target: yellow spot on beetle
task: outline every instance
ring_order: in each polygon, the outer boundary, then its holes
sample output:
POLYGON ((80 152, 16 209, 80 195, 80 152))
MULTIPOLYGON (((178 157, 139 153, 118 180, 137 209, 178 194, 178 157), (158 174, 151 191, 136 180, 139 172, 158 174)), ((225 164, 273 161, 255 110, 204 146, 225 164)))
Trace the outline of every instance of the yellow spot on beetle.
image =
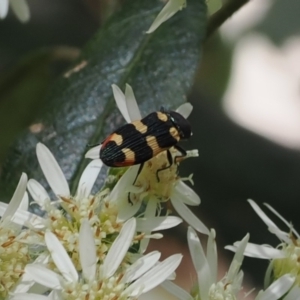
POLYGON ((158 119, 164 122, 166 122, 168 120, 168 116, 164 113, 160 112, 157 112, 157 115, 158 119))
POLYGON ((147 132, 148 128, 149 127, 145 125, 140 121, 136 121, 132 122, 132 123, 139 132, 143 134, 147 132))
POLYGON ((169 132, 173 138, 174 137, 178 142, 180 140, 180 136, 178 131, 175 127, 171 127, 169 130, 169 132))
POLYGON ((159 153, 165 150, 165 149, 160 148, 158 144, 157 140, 155 136, 150 135, 146 137, 146 140, 148 145, 153 151, 153 156, 155 156, 159 153))
POLYGON ((123 143, 123 139, 122 135, 121 135, 114 133, 111 137, 111 139, 109 140, 113 141, 119 146, 123 143))
POLYGON ((125 155, 126 159, 125 157, 126 162, 135 162, 135 155, 134 151, 130 150, 132 149, 127 148, 123 148, 122 151, 125 155))

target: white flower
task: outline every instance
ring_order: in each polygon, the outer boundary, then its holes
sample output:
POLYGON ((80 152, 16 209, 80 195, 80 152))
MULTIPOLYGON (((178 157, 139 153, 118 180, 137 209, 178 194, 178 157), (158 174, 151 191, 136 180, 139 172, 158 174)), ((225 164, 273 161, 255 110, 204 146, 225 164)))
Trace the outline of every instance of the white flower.
POLYGON ((20 206, 25 207, 28 205, 28 197, 26 192, 27 176, 24 172, 20 179, 17 187, 8 205, 5 203, 0 203, 0 210, 2 213, 2 217, 0 223, 0 260, 1 264, 0 273, 0 298, 5 299, 9 292, 13 290, 16 284, 22 276, 26 264, 31 261, 28 245, 24 244, 20 241, 21 231, 22 227, 13 223, 16 212, 20 206))
POLYGON ((294 283, 295 281, 295 277, 294 277, 289 274, 285 274, 276 280, 265 290, 260 291, 255 299, 256 300, 267 300, 271 299, 274 300, 278 299, 287 300, 300 300, 300 291, 299 287, 296 287, 291 290, 290 289, 294 283), (285 297, 281 297, 285 295, 285 297))
MULTIPOLYGON (((169 277, 174 271, 180 263, 182 256, 178 254, 172 256, 166 259, 162 262, 158 261, 160 257, 160 253, 156 251, 150 253, 142 257, 130 266, 124 260, 133 241, 134 235, 136 231, 136 223, 135 219, 130 219, 124 225, 118 236, 112 245, 103 263, 99 266, 97 262, 96 248, 92 230, 87 220, 83 221, 80 229, 79 240, 80 250, 79 255, 82 268, 82 277, 77 271, 64 248, 60 243, 56 236, 50 232, 45 233, 45 241, 54 262, 60 274, 57 273, 47 268, 43 265, 28 265, 25 270, 34 280, 40 284, 58 292, 60 299, 131 299, 135 299, 140 295, 149 291, 154 288, 169 277)), ((24 294, 14 294, 13 300, 24 299, 24 294)), ((34 299, 45 299, 44 296, 36 296, 34 299)))
POLYGON ((241 288, 243 277, 243 273, 240 269, 243 259, 243 253, 250 235, 246 235, 236 252, 228 271, 221 281, 217 281, 217 272, 218 268, 217 261, 217 249, 215 239, 215 232, 212 228, 207 244, 206 256, 199 239, 195 231, 191 228, 189 228, 188 235, 188 243, 194 266, 198 276, 198 293, 201 300, 212 299, 234 299, 241 288))
MULTIPOLYGON (((160 207, 160 203, 171 200, 173 206, 181 217, 198 231, 205 234, 210 233, 207 228, 191 211, 185 204, 196 206, 200 204, 200 198, 194 191, 183 182, 183 180, 191 180, 191 177, 179 179, 178 174, 178 168, 177 164, 173 164, 168 168, 159 174, 159 182, 157 179, 157 171, 168 165, 167 153, 164 151, 145 163, 137 178, 134 187, 133 185, 139 169, 140 165, 136 165, 128 169, 118 182, 109 197, 113 201, 119 202, 122 207, 118 216, 118 220, 125 220, 133 216, 139 210, 143 200, 147 200, 149 206, 145 212, 145 217, 151 217, 155 215, 157 207, 160 207), (131 205, 128 200, 133 203, 131 205)), ((112 85, 113 92, 117 106, 128 123, 142 118, 131 87, 127 83, 125 91, 125 95, 116 85, 112 85)), ((183 103, 176 111, 186 118, 190 115, 192 108, 191 103, 183 103)), ((99 159, 99 146, 90 149, 86 154, 86 158, 99 159)), ((187 151, 187 157, 191 157, 198 156, 198 150, 187 151)), ((170 149, 173 158, 178 154, 177 149, 170 149)))
MULTIPOLYGON (((196 286, 190 294, 174 284, 168 281, 164 282, 161 286, 180 300, 216 300, 234 300, 238 299, 238 294, 242 287, 243 273, 240 269, 243 261, 245 248, 246 248, 249 238, 249 234, 247 234, 241 242, 237 246, 235 254, 228 271, 220 281, 217 280, 218 269, 217 254, 217 249, 215 239, 215 232, 212 228, 210 232, 207 243, 206 254, 196 233, 190 226, 188 232, 188 243, 193 263, 196 270, 198 280, 196 286)), ((274 300, 279 299, 290 289, 294 282, 295 278, 287 274, 278 279, 264 291, 260 291, 255 299, 256 300, 274 300)), ((299 298, 284 298, 286 300, 297 299, 299 298)), ((295 289, 293 295, 297 295, 295 289)))
MULTIPOLYGON (((288 228, 290 232, 285 232, 279 229, 275 223, 267 216, 253 200, 248 200, 253 209, 268 227, 269 231, 277 236, 281 242, 276 248, 268 245, 259 245, 251 243, 248 243, 245 250, 245 255, 247 256, 264 259, 270 259, 271 261, 265 276, 265 285, 267 286, 271 284, 272 280, 283 280, 284 276, 292 278, 293 279, 287 280, 286 287, 292 281, 298 288, 300 284, 300 242, 299 235, 295 229, 274 209, 269 204, 265 204, 288 228)), ((239 247, 240 242, 235 242, 233 246, 226 246, 226 249, 234 251, 239 247)))
POLYGON ((27 0, 0 0, 0 19, 4 19, 6 16, 8 12, 9 5, 11 6, 13 11, 17 17, 21 22, 26 22, 28 21, 30 17, 30 13, 28 5, 26 1, 27 0))
POLYGON ((215 232, 212 228, 209 235, 207 245, 206 254, 198 237, 197 234, 192 227, 189 227, 188 232, 188 244, 194 267, 195 267, 197 275, 197 288, 190 294, 174 284, 167 282, 161 285, 172 294, 182 300, 190 300, 194 299, 209 300, 236 299, 237 293, 240 291, 243 278, 243 273, 240 269, 243 259, 243 253, 250 235, 246 235, 239 247, 233 259, 228 271, 222 280, 218 281, 217 278, 218 267, 217 256, 217 249, 215 239, 215 232))
POLYGON ((168 0, 167 4, 164 7, 157 16, 156 18, 146 33, 151 33, 155 31, 162 23, 166 21, 170 18, 177 12, 180 10, 181 10, 186 7, 186 0, 168 0))
MULTIPOLYGON (((80 225, 83 219, 88 219, 93 230, 94 238, 96 242, 97 256, 100 261, 104 259, 108 250, 115 239, 116 235, 121 229, 126 220, 122 221, 117 219, 119 211, 122 207, 118 206, 118 202, 107 201, 108 189, 104 189, 95 195, 91 194, 92 187, 101 169, 102 163, 99 159, 89 163, 81 176, 76 194, 72 196, 66 179, 62 171, 54 157, 47 147, 40 143, 37 146, 37 156, 41 167, 46 178, 56 197, 55 201, 51 201, 50 197, 44 188, 36 181, 31 178, 28 182, 27 187, 35 203, 39 205, 45 212, 43 218, 22 209, 18 209, 14 215, 13 221, 21 226, 27 226, 30 230, 23 232, 22 241, 31 244, 40 245, 44 244, 43 236, 46 231, 51 231, 57 236, 71 257, 75 266, 80 269, 80 264, 78 256, 79 249, 78 238, 80 225)), ((180 218, 172 216, 157 217, 153 216, 148 218, 144 217, 137 217, 137 239, 141 241, 151 238, 162 238, 161 234, 151 234, 151 232, 166 229, 177 225, 183 221, 180 218)), ((0 216, 1 214, 1 205, 6 208, 7 204, 0 205, 0 216)))

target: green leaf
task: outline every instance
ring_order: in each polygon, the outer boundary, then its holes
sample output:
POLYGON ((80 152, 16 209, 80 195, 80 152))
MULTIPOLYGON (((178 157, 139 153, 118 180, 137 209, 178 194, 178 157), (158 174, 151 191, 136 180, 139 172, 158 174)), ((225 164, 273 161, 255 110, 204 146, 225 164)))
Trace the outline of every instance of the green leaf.
POLYGON ((42 181, 46 185, 35 155, 35 147, 37 142, 45 143, 55 156, 74 190, 81 174, 88 161, 84 157, 88 144, 98 143, 117 127, 125 123, 117 109, 112 95, 111 84, 116 83, 122 90, 128 82, 133 88, 143 116, 162 107, 175 108, 185 101, 193 80, 200 56, 201 43, 205 36, 206 18, 206 7, 205 0, 189 0, 187 8, 179 12, 154 32, 148 35, 144 34, 165 3, 158 0, 128 0, 124 5, 121 11, 112 17, 85 48, 73 71, 69 72, 56 83, 47 98, 47 105, 37 123, 41 128, 40 132, 27 131, 16 142, 2 169, 2 175, 0 179, 0 190, 3 194, 11 194, 22 171, 28 173, 29 177, 42 181))
POLYGON ((209 15, 211 15, 217 11, 222 7, 223 3, 223 1, 221 0, 208 0, 207 3, 207 4, 209 15))
POLYGON ((62 67, 66 68, 66 64, 70 64, 70 60, 75 61, 75 56, 78 57, 79 51, 73 48, 61 47, 55 47, 53 48, 43 48, 27 55, 14 67, 9 70, 4 76, 0 77, 0 146, 0 163, 2 163, 10 144, 13 142, 18 134, 32 123, 43 106, 46 92, 49 87, 61 72, 62 67))

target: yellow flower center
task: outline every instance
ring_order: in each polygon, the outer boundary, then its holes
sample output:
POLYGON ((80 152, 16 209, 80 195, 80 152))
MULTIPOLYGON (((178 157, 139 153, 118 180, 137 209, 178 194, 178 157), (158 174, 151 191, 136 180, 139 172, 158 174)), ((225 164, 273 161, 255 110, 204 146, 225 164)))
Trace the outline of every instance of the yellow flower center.
POLYGON ((74 283, 66 282, 64 283, 62 293, 63 299, 72 300, 84 300, 88 299, 99 300, 134 300, 135 298, 130 297, 124 293, 126 286, 124 283, 119 283, 122 276, 113 276, 107 279, 101 280, 96 279, 89 282, 84 282, 84 280, 80 280, 79 282, 74 283))
POLYGON ((0 299, 5 299, 10 291, 14 286, 21 276, 23 274, 24 268, 30 261, 30 257, 28 253, 28 245, 18 241, 19 228, 14 228, 14 224, 9 224, 4 227, 0 227, 0 299))
MULTIPOLYGON (((178 167, 177 163, 170 163, 167 156, 167 151, 164 151, 145 163, 136 181, 135 186, 141 187, 140 199, 147 197, 155 197, 163 201, 167 201, 171 196, 173 188, 178 179, 178 167)), ((178 153, 176 149, 172 148, 170 150, 173 161, 178 153)))
POLYGON ((282 276, 286 274, 290 274, 296 277, 295 285, 300 285, 300 241, 295 239, 294 237, 291 237, 292 243, 288 244, 281 244, 280 246, 282 250, 285 254, 285 258, 279 259, 274 259, 272 263, 273 263, 273 272, 275 279, 275 280, 282 276))
MULTIPOLYGON (((54 233, 62 244, 70 256, 76 269, 79 271, 81 270, 79 259, 79 247, 78 242, 80 226, 83 219, 88 219, 93 230, 97 254, 100 264, 103 260, 111 245, 117 236, 122 227, 123 224, 117 221, 118 209, 116 205, 104 200, 107 195, 107 191, 104 191, 94 196, 90 196, 84 199, 76 199, 76 197, 61 197, 61 207, 58 208, 55 204, 51 204, 45 208, 47 213, 44 218, 47 225, 47 229, 54 233)), ((42 243, 43 242, 44 230, 39 231, 35 228, 34 230, 42 243)))

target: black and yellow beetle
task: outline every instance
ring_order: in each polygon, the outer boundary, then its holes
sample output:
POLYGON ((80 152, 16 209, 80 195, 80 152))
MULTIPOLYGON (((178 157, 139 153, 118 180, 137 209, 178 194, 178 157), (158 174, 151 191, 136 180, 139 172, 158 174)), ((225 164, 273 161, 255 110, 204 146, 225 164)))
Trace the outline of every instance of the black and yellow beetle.
MULTIPOLYGON (((105 165, 113 167, 122 167, 131 166, 137 164, 142 164, 154 157, 158 154, 169 149, 169 148, 174 147, 182 154, 180 157, 184 157, 186 155, 186 151, 177 145, 178 141, 188 139, 192 134, 190 123, 180 114, 174 111, 168 111, 161 107, 161 110, 156 112, 151 113, 142 119, 134 122, 123 125, 107 137, 102 143, 100 151, 100 158, 105 165)), ((172 162, 172 157, 169 151, 167 151, 168 159, 171 166, 172 162)))

